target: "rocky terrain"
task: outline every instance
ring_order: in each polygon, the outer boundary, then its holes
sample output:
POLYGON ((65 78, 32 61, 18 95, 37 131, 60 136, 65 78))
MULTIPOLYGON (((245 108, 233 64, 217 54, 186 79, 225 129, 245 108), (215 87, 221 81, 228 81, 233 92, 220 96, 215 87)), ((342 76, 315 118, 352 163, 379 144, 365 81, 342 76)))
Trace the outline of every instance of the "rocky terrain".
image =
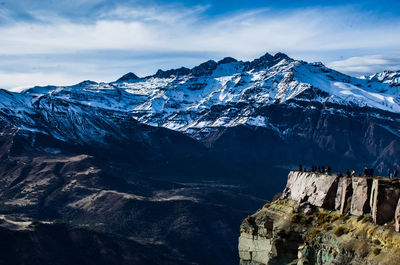
POLYGON ((400 205, 399 201, 400 189, 400 183, 398 179, 393 180, 381 178, 353 177, 304 172, 291 172, 288 177, 287 185, 282 195, 271 203, 267 203, 264 207, 243 221, 240 229, 241 233, 239 240, 239 253, 242 265, 281 264, 398 264, 400 260, 400 244, 399 221, 400 205))
POLYGON ((234 184, 229 185, 207 179, 198 174, 204 174, 200 167, 196 169, 196 163, 191 162, 203 149, 189 138, 175 142, 173 133, 155 129, 149 131, 137 129, 132 134, 138 136, 139 132, 146 133, 149 140, 153 137, 166 143, 148 147, 139 144, 134 140, 125 143, 132 160, 119 159, 122 153, 117 153, 118 149, 98 149, 82 151, 81 147, 71 146, 42 135, 19 135, 20 131, 15 127, 4 125, 0 141, 2 162, 0 163, 1 189, 0 210, 3 215, 3 220, 0 224, 5 230, 0 235, 2 241, 7 242, 7 248, 0 249, 0 260, 6 264, 25 264, 32 256, 38 260, 35 264, 65 264, 72 262, 79 264, 87 264, 85 260, 92 260, 93 264, 131 264, 135 260, 142 264, 181 264, 186 264, 195 261, 202 264, 222 264, 226 261, 237 259, 234 251, 236 234, 234 229, 239 219, 263 200, 244 194, 239 194, 239 188, 234 184), (174 151, 168 151, 169 158, 164 157, 163 152, 172 147, 197 151, 193 157, 182 157, 180 162, 188 164, 196 172, 187 176, 183 175, 188 169, 173 158, 174 151), (206 257, 190 246, 196 245, 208 252, 206 257), (78 262, 73 253, 79 253, 87 257, 78 262), (204 231, 215 231, 208 237, 203 236, 204 231), (26 249, 24 257, 18 255, 21 248, 26 249), (176 168, 173 176, 169 175, 171 167, 176 168), (88 241, 88 245, 83 248, 81 240, 88 241), (146 149, 153 156, 146 157, 146 149), (53 227, 54 223, 67 225, 53 227), (160 153, 150 150, 157 147, 160 153), (107 251, 113 251, 111 256, 106 255, 107 251), (42 149, 52 147, 51 152, 42 149), (7 263, 15 258, 15 263, 7 263), (33 140, 35 149, 30 144, 33 140), (160 170, 165 175, 158 175, 160 170), (53 152, 60 149, 64 152, 53 152), (61 240, 62 234, 67 236, 61 240))
POLYGON ((0 228, 1 247, 0 258, 2 264, 91 264, 156 264, 189 264, 163 254, 160 250, 158 252, 150 248, 137 243, 135 241, 102 233, 94 232, 91 230, 80 228, 71 229, 64 225, 60 224, 48 224, 12 221, 2 219, 2 225, 9 225, 11 221, 14 226, 19 226, 20 230, 16 231, 4 228, 0 228))
MULTIPOLYGON (((115 247, 116 256, 134 253, 125 260, 115 259, 104 261, 110 264, 128 264, 135 255, 140 260, 150 260, 153 255, 155 264, 170 262, 196 264, 230 264, 239 262, 236 249, 238 233, 237 228, 245 217, 285 187, 286 172, 299 164, 324 164, 343 172, 348 168, 359 170, 367 165, 374 167, 377 173, 386 172, 386 168, 400 165, 399 119, 400 115, 399 72, 384 72, 368 77, 356 78, 332 70, 319 63, 310 63, 290 58, 283 53, 273 55, 268 54, 249 62, 238 61, 232 58, 206 62, 191 69, 187 68, 160 70, 154 75, 142 77, 129 73, 112 83, 82 82, 72 86, 33 87, 18 93, 0 90, 0 212, 4 217, 4 237, 14 234, 17 240, 10 243, 10 248, 25 244, 33 246, 31 254, 37 256, 40 264, 49 264, 54 250, 43 253, 35 238, 47 238, 50 244, 56 244, 46 235, 55 229, 67 235, 64 243, 73 251, 79 249, 73 235, 80 234, 93 245, 93 252, 82 254, 96 256, 105 251, 99 244, 112 244, 119 237, 124 243, 115 247), (34 224, 24 226, 20 222, 34 224)), ((10 255, 17 257, 19 252, 10 252, 4 248, 4 253, 0 248, 0 261, 10 255)), ((68 251, 64 259, 76 263, 68 251)))

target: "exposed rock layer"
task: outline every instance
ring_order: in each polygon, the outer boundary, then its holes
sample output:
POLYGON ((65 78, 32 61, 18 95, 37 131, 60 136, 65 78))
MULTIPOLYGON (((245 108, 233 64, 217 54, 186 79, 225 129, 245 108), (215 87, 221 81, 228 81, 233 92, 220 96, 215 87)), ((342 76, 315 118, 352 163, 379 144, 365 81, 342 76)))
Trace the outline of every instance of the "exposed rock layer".
POLYGON ((397 180, 356 177, 351 178, 305 172, 290 172, 287 184, 281 198, 270 204, 266 204, 261 210, 245 219, 241 226, 239 241, 239 254, 242 265, 283 264, 347 264, 392 265, 400 263, 400 234, 395 232, 399 230, 399 196, 400 188, 397 180), (378 225, 388 223, 384 226, 378 225))
POLYGON ((370 211, 369 201, 371 190, 372 180, 370 179, 365 178, 361 177, 353 177, 352 182, 353 196, 352 196, 350 212, 353 215, 357 216, 361 216, 366 213, 370 211))
POLYGON ((391 221, 394 219, 399 197, 400 193, 400 183, 397 181, 383 181, 378 179, 374 179, 371 194, 371 202, 370 202, 372 218, 373 218, 374 222, 381 225, 391 221))
POLYGON ((290 172, 288 178, 288 182, 286 187, 283 193, 283 198, 287 198, 291 199, 300 203, 307 202, 315 206, 327 208, 333 208, 335 204, 336 193, 337 187, 338 177, 335 175, 326 175, 318 173, 298 172, 290 172))

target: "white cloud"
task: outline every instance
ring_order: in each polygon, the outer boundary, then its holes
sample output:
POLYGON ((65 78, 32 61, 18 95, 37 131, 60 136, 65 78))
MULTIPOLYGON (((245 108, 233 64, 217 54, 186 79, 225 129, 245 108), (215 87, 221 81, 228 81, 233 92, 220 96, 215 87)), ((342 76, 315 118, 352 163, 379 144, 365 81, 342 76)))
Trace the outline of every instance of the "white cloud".
POLYGON ((165 6, 142 7, 132 8, 128 6, 118 6, 117 8, 110 10, 106 12, 102 12, 96 17, 100 20, 106 20, 133 21, 137 21, 159 23, 164 23, 171 24, 196 22, 209 7, 210 6, 197 6, 189 8, 182 7, 178 7, 173 5, 165 6))
POLYGON ((229 52, 243 56, 258 54, 266 50, 286 50, 290 51, 319 50, 325 51, 355 48, 382 47, 392 47, 400 45, 400 35, 397 34, 400 23, 394 23, 387 25, 366 25, 360 21, 356 21, 352 24, 348 24, 338 21, 349 14, 333 11, 310 9, 275 14, 271 11, 250 11, 209 20, 201 19, 201 11, 206 8, 199 8, 195 10, 163 10, 159 8, 136 9, 118 8, 102 15, 101 19, 92 24, 79 24, 57 18, 51 18, 52 23, 44 24, 37 24, 19 23, 0 28, 1 39, 0 46, 2 54, 18 54, 55 53, 82 50, 105 49, 124 49, 144 51, 154 50, 167 52, 174 51, 198 51, 229 52), (353 26, 355 22, 360 22, 359 26, 353 26))
MULTIPOLYGON (((82 69, 85 53, 96 51, 104 51, 112 55, 114 51, 125 51, 150 54, 186 53, 189 57, 193 54, 217 54, 221 56, 232 56, 241 59, 250 59, 267 52, 283 51, 294 57, 298 54, 324 53, 330 57, 344 51, 352 50, 357 56, 357 51, 380 50, 391 50, 400 55, 400 36, 398 32, 400 21, 379 21, 345 9, 303 9, 277 12, 272 10, 261 9, 215 17, 211 19, 206 17, 203 13, 207 6, 200 6, 192 9, 169 6, 144 8, 130 8, 121 6, 104 13, 99 14, 98 19, 92 23, 79 23, 63 18, 34 14, 44 23, 34 23, 18 22, 0 27, 0 55, 15 56, 27 55, 50 56, 60 54, 79 53, 83 56, 75 58, 76 69, 82 69)), ((379 60, 372 63, 384 65, 384 59, 371 57, 330 63, 339 70, 361 72, 370 69, 371 60, 379 60)), ((25 65, 21 65, 20 72, 13 72, 5 65, 1 65, 0 87, 20 86, 22 82, 14 75, 24 74, 25 65)), ((32 83, 38 84, 47 81, 42 74, 29 74, 32 83)), ((64 77, 54 68, 54 78, 60 78, 59 83, 65 83, 64 77)), ((107 60, 95 62, 107 65, 112 60, 110 55, 107 60)), ((81 76, 78 71, 74 73, 70 71, 69 75, 81 76)), ((41 69, 41 61, 37 60, 37 68, 41 69)), ((54 63, 63 64, 62 60, 54 63)), ((142 61, 146 65, 146 58, 142 61)), ((106 80, 112 76, 105 76, 106 80)), ((180 66, 179 60, 175 63, 180 66)), ((134 65, 138 66, 138 60, 134 65)))
POLYGON ((2 88, 6 88, 12 91, 16 91, 17 92, 23 90, 23 89, 32 87, 37 85, 42 86, 53 84, 62 85, 68 85, 75 84, 83 80, 81 76, 73 77, 67 74, 59 73, 43 73, 39 72, 35 73, 10 73, 0 72, 0 80, 2 88))
POLYGON ((385 70, 400 70, 400 56, 389 57, 381 55, 370 55, 366 56, 352 57, 342 60, 334 61, 328 64, 328 66, 339 71, 343 72, 358 75, 356 74, 374 73, 379 72, 385 70))

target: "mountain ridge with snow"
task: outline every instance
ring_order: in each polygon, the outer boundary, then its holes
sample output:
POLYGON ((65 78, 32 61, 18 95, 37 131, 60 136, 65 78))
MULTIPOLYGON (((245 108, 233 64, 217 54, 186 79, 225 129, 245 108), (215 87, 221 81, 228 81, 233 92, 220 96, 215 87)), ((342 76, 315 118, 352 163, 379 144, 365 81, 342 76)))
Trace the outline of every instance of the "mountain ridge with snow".
POLYGON ((99 83, 88 80, 72 86, 56 86, 34 87, 18 93, 0 89, 0 214, 19 213, 22 219, 62 222, 124 237, 150 249, 148 256, 159 251, 189 264, 231 264, 237 262, 237 224, 263 200, 270 199, 284 187, 288 170, 301 163, 305 166, 314 165, 330 165, 334 171, 343 172, 353 168, 359 172, 366 166, 375 168, 376 174, 386 173, 388 168, 400 167, 400 116, 397 72, 387 72, 364 78, 352 77, 328 68, 321 64, 294 60, 282 54, 272 55, 267 54, 250 62, 241 62, 229 57, 218 62, 209 61, 193 68, 181 68, 157 72, 154 76, 142 77, 129 73, 112 83, 99 83), (206 256, 191 247, 195 244, 206 251, 206 256))
MULTIPOLYGON (((37 112, 41 100, 60 101, 70 106, 70 110, 64 109, 65 113, 69 112, 76 113, 82 108, 91 109, 96 113, 100 110, 122 112, 144 124, 179 131, 198 139, 219 127, 233 127, 241 125, 267 127, 272 128, 277 127, 268 121, 268 117, 258 115, 258 110, 274 104, 295 104, 302 101, 306 102, 327 103, 345 106, 365 107, 395 114, 400 113, 400 73, 388 71, 362 78, 352 77, 328 68, 321 63, 309 63, 293 59, 282 53, 272 55, 268 54, 252 61, 244 62, 228 57, 217 62, 210 60, 191 69, 182 67, 165 71, 159 69, 156 74, 142 78, 132 73, 128 73, 114 82, 100 83, 88 80, 72 86, 50 86, 29 88, 19 93, 1 91, 0 111, 6 112, 8 117, 14 116, 14 121, 21 117, 20 112, 33 113, 37 112)), ((15 125, 28 129, 35 129, 34 124, 28 120, 15 125)), ((42 104, 40 108, 45 109, 51 105, 42 104)))

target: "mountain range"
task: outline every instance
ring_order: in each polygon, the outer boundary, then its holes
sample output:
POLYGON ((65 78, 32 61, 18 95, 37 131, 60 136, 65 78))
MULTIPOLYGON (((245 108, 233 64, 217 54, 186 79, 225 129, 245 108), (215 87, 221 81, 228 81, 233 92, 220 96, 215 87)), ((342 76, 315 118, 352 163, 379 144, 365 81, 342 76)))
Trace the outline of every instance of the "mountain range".
MULTIPOLYGON (((237 243, 240 222, 284 187, 288 170, 299 165, 327 165, 340 172, 353 168, 360 172, 364 166, 375 167, 377 174, 385 174, 387 169, 400 166, 400 71, 387 71, 364 77, 353 77, 328 68, 321 63, 309 63, 293 59, 282 53, 268 54, 247 63, 228 57, 217 62, 210 60, 191 69, 185 67, 165 71, 159 70, 153 75, 142 78, 131 72, 110 83, 85 81, 73 86, 50 86, 30 88, 18 93, 0 89, 0 211, 4 238, 14 235, 9 248, 27 243, 37 264, 63 264, 61 259, 77 263, 73 258, 80 238, 89 244, 92 251, 84 254, 89 261, 91 255, 99 257, 99 253, 112 252, 109 260, 97 260, 95 264, 118 264, 147 263, 151 260, 155 264, 230 264, 238 262, 237 243), (64 247, 70 251, 62 252, 60 261, 54 261, 55 251, 64 247), (51 241, 49 234, 64 234, 63 240, 51 241), (54 248, 45 248, 50 243, 54 248)), ((0 261, 16 260, 27 263, 28 258, 16 251, 2 251, 0 261)))

